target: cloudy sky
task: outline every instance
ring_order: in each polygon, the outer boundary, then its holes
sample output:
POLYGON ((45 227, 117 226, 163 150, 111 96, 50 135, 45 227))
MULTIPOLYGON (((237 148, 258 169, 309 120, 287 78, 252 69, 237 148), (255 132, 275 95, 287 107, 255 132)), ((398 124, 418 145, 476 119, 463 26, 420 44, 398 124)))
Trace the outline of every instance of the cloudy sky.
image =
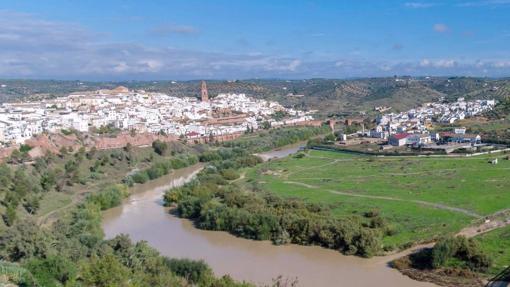
POLYGON ((0 1, 0 78, 80 79, 84 80, 177 79, 309 78, 314 77, 340 78, 403 75, 457 75, 502 77, 510 75, 510 0, 380 1, 286 0, 224 0, 142 1, 114 0, 105 1, 27 0, 0 1))

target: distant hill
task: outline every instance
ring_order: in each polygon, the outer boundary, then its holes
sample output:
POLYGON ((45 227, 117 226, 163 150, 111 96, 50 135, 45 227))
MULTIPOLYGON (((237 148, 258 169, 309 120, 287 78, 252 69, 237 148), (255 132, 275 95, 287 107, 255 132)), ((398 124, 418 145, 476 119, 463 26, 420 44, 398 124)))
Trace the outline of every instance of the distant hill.
MULTIPOLYGON (((212 80, 207 82, 209 93, 212 97, 219 93, 243 93, 255 97, 276 100, 287 106, 291 106, 301 109, 317 109, 323 115, 330 115, 334 114, 343 115, 355 114, 361 111, 369 112, 373 110, 375 106, 391 106, 394 111, 404 110, 429 101, 433 101, 443 98, 447 100, 454 100, 461 96, 467 99, 477 99, 494 98, 500 100, 510 96, 510 79, 496 79, 461 77, 424 77, 420 78, 402 77, 387 77, 389 78, 341 79, 323 79, 289 80, 270 79, 260 80, 224 81, 212 80)), ((0 102, 29 98, 33 99, 60 96, 76 91, 93 90, 103 88, 113 88, 120 85, 133 89, 140 89, 156 92, 163 92, 173 96, 198 96, 200 91, 199 81, 139 81, 117 82, 99 82, 24 80, 0 80, 0 102)))

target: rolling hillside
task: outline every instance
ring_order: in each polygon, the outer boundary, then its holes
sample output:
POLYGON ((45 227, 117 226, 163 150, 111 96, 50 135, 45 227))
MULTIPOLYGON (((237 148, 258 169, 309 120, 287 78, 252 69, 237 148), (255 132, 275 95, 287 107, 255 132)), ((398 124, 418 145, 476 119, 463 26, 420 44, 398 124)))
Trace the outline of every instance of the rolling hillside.
MULTIPOLYGON (((497 79, 454 77, 415 78, 405 77, 390 77, 386 78, 372 78, 343 80, 337 79, 280 80, 276 79, 231 81, 212 80, 207 82, 210 95, 229 92, 246 94, 255 97, 276 100, 287 106, 291 106, 302 109, 316 109, 324 116, 333 114, 344 115, 355 114, 361 111, 371 111, 376 106, 390 106, 395 110, 404 110, 425 102, 434 101, 442 97, 447 100, 454 100, 459 97, 464 97, 468 99, 491 98, 502 99, 510 96, 510 79, 497 79)), ((119 85, 123 85, 133 89, 142 89, 148 91, 163 92, 173 96, 199 96, 199 81, 154 81, 98 82, 27 80, 0 80, 0 102, 10 101, 29 98, 39 98, 61 96, 74 91, 93 90, 101 88, 112 88, 119 85)))

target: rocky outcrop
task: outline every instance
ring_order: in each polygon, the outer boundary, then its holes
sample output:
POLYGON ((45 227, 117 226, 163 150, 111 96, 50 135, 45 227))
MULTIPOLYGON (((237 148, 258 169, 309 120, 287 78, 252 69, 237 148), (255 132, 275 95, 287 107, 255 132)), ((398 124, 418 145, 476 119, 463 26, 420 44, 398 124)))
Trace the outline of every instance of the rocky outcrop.
POLYGON ((98 149, 109 149, 120 148, 125 147, 128 143, 134 146, 150 146, 155 140, 159 140, 165 142, 170 142, 179 140, 176 136, 170 135, 160 135, 149 133, 141 133, 133 135, 126 133, 122 133, 112 137, 102 136, 96 137, 92 139, 93 145, 98 149))

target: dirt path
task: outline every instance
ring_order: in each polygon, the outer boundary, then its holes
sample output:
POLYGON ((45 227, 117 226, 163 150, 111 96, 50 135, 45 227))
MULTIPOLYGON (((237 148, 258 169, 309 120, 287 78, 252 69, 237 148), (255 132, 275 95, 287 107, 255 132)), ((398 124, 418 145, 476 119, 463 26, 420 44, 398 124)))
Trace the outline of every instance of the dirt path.
POLYGON ((240 177, 236 179, 231 181, 232 182, 236 182, 240 181, 244 179, 246 175, 246 172, 242 172, 240 175, 240 177))
MULTIPOLYGON (((493 220, 489 222, 484 222, 480 224, 472 226, 468 226, 459 231, 455 236, 464 236, 470 238, 492 231, 496 229, 504 227, 510 225, 510 214, 505 218, 493 220)), ((425 248, 432 248, 436 242, 432 242, 428 243, 420 244, 398 252, 397 253, 389 254, 380 258, 380 262, 389 262, 398 258, 406 256, 416 252, 425 248)), ((499 211, 490 216, 491 217, 498 214, 502 212, 509 212, 508 208, 507 210, 499 211)))
MULTIPOLYGON (((335 194, 356 197, 375 199, 395 201, 408 202, 428 206, 439 209, 447 210, 455 212, 458 212, 481 220, 482 216, 472 211, 460 208, 454 207, 449 206, 441 204, 418 200, 410 200, 392 197, 387 196, 383 196, 360 194, 356 194, 348 192, 336 191, 338 190, 325 189, 329 192, 335 194)), ((320 187, 299 182, 289 181, 284 181, 284 183, 298 185, 313 189, 318 189, 320 187)))
POLYGON ((53 216, 53 215, 58 213, 75 205, 79 202, 80 198, 80 194, 76 194, 78 195, 72 197, 71 202, 68 204, 53 210, 39 217, 36 222, 40 226, 47 226, 47 225, 52 222, 48 220, 53 216))
MULTIPOLYGON (((489 216, 483 217, 471 211, 459 208, 417 200, 408 200, 383 196, 363 195, 337 191, 333 190, 327 190, 328 192, 341 195, 367 198, 408 202, 429 206, 435 208, 447 210, 455 212, 459 212, 475 218, 481 220, 484 218, 489 218, 489 221, 483 221, 482 223, 472 226, 468 226, 459 231, 456 235, 463 236, 470 238, 486 233, 490 231, 510 225, 510 209, 501 210, 489 216)), ((425 248, 430 248, 434 246, 435 242, 431 242, 429 243, 419 244, 398 252, 379 257, 377 261, 381 263, 386 263, 396 259, 416 252, 425 248)), ((316 189, 320 187, 300 182, 285 181, 285 183, 297 185, 312 189, 316 189)))

